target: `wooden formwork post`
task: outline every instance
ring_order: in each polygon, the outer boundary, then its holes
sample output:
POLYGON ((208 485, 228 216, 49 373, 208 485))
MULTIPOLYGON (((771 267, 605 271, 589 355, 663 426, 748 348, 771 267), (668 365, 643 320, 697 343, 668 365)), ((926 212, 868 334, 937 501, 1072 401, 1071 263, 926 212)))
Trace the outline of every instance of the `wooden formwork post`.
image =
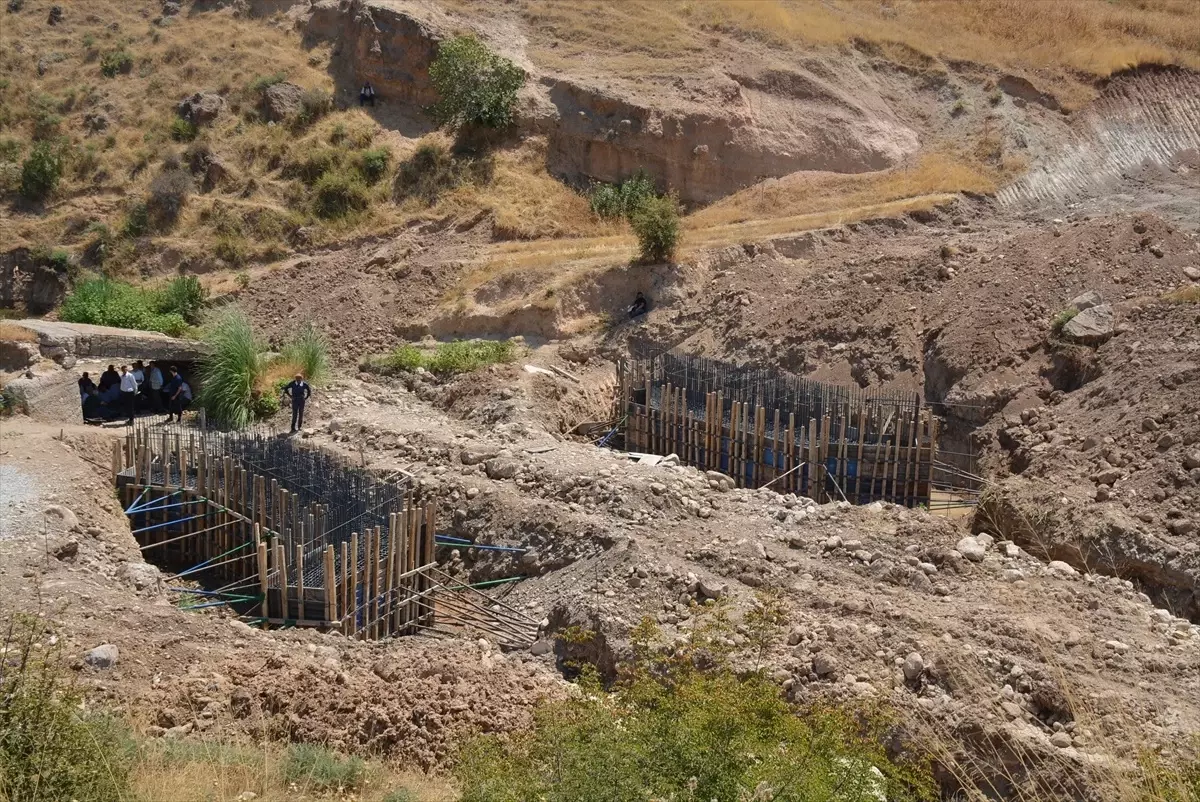
POLYGON ((352 610, 353 598, 350 594, 350 566, 349 545, 347 541, 341 541, 341 573, 339 579, 340 592, 341 594, 338 619, 341 623, 343 635, 349 635, 347 616, 352 610))
POLYGON ((326 622, 331 623, 337 620, 337 585, 335 575, 335 566, 334 549, 332 545, 326 544, 323 551, 323 569, 325 592, 324 615, 326 622))
POLYGON ((353 637, 357 631, 358 612, 360 607, 358 599, 359 574, 357 564, 359 549, 359 535, 356 531, 351 537, 349 561, 347 571, 350 578, 350 600, 347 607, 350 619, 347 635, 353 637))
POLYGON ((267 556, 267 543, 262 538, 260 529, 256 525, 255 536, 259 585, 259 591, 262 597, 261 602, 261 615, 264 619, 263 626, 265 627, 270 614, 268 598, 268 578, 269 568, 267 556))
POLYGON ((306 620, 305 607, 305 588, 304 565, 304 552, 302 544, 296 544, 295 549, 295 569, 297 585, 297 599, 298 603, 297 620, 302 623, 306 620))
POLYGON ((287 570, 285 549, 283 543, 276 543, 275 548, 276 572, 280 588, 281 610, 280 617, 282 621, 286 623, 290 611, 288 574, 287 570))

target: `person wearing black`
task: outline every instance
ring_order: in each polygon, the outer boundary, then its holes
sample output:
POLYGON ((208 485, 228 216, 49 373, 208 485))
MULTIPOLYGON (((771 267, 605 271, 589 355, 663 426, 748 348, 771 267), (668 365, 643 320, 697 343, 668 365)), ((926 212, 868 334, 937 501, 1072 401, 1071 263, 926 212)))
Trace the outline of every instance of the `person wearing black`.
POLYGON ((78 382, 78 386, 80 394, 81 402, 84 412, 83 416, 85 421, 87 420, 87 402, 90 396, 97 392, 97 388, 95 384, 91 379, 88 372, 84 372, 78 382))
POLYGON ((635 299, 628 312, 630 320, 645 314, 648 310, 648 302, 642 293, 638 292, 635 299))
POLYGON ((303 425, 303 416, 305 403, 311 395, 311 388, 304 380, 302 374, 297 373, 294 377, 293 381, 286 385, 283 393, 291 399, 292 413, 291 432, 296 433, 303 425))
POLYGON ((376 93, 370 82, 365 82, 360 91, 360 107, 368 104, 373 107, 375 106, 375 101, 376 93))
POLYGON ((119 385, 121 380, 121 376, 115 369, 114 365, 109 365, 106 371, 103 372, 99 380, 98 390, 102 393, 110 387, 115 385, 119 385))
POLYGON ((96 387, 93 385, 82 400, 82 412, 84 423, 92 423, 105 419, 105 412, 96 387))
POLYGON ((182 423, 182 406, 179 400, 181 395, 184 382, 176 366, 170 366, 169 371, 169 378, 163 388, 162 393, 167 402, 167 408, 168 414, 166 422, 171 422, 173 416, 178 416, 178 421, 182 423))

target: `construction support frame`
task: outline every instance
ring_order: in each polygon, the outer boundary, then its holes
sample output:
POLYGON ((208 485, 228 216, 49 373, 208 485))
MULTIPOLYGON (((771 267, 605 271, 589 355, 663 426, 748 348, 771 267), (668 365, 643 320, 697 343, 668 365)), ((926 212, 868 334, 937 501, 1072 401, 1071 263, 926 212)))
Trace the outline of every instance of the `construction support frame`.
POLYGON ((622 361, 617 365, 618 401, 617 419, 624 422, 626 450, 662 455, 676 454, 683 464, 727 474, 739 488, 770 487, 780 492, 807 496, 819 502, 843 500, 858 504, 880 500, 913 507, 930 505, 939 420, 915 393, 871 392, 703 358, 668 354, 622 361))

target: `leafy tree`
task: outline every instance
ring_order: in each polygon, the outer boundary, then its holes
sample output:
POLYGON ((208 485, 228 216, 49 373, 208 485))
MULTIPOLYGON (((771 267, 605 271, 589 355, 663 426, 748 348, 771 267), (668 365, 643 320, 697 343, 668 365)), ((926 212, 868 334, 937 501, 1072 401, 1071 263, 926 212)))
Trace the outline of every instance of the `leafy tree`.
POLYGON ((668 261, 674 254, 681 236, 678 204, 673 196, 646 199, 635 209, 630 219, 631 225, 638 239, 642 261, 648 263, 658 263, 668 261))
POLYGON ((525 71, 510 60, 495 53, 474 37, 460 36, 441 43, 436 57, 430 67, 429 75, 440 98, 429 111, 439 124, 453 126, 479 126, 487 128, 504 128, 512 123, 518 92, 526 80, 525 71))

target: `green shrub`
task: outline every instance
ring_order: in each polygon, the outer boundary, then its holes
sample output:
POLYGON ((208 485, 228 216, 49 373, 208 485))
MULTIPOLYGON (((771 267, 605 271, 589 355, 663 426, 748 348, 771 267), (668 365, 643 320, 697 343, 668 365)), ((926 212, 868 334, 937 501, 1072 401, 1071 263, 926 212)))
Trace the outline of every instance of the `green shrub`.
POLYGON ((328 341, 324 334, 309 321, 292 340, 285 345, 281 352, 284 360, 299 366, 301 372, 310 383, 318 384, 324 380, 328 372, 328 341))
POLYGON ((437 56, 428 68, 430 77, 439 98, 430 111, 434 119, 441 125, 504 128, 512 123, 518 92, 526 80, 526 73, 510 60, 493 52, 477 39, 467 36, 461 36, 439 43, 437 56))
POLYGON ((418 146, 411 156, 398 164, 393 189, 394 199, 399 203, 411 198, 417 199, 428 205, 433 205, 445 193, 468 181, 485 181, 490 170, 490 162, 484 159, 476 160, 455 157, 441 141, 425 141, 418 146))
MULTIPOLYGON (((247 315, 236 307, 227 307, 206 327, 202 337, 207 346, 207 353, 200 363, 199 370, 201 389, 197 400, 213 419, 233 427, 245 427, 266 410, 255 391, 264 367, 260 355, 259 342, 247 315)), ((277 410, 279 400, 274 399, 277 410)))
POLYGON ((366 186, 356 174, 342 170, 338 170, 324 174, 315 184, 313 198, 314 213, 319 217, 326 219, 336 219, 367 208, 369 204, 369 197, 366 186))
POLYGON ((365 779, 366 771, 365 763, 357 757, 342 757, 331 751, 318 746, 307 744, 296 744, 289 747, 284 759, 283 774, 286 781, 299 787, 319 792, 341 792, 353 790, 365 779))
POLYGON ((178 337, 188 329, 188 323, 180 312, 163 307, 162 292, 151 289, 145 289, 103 277, 87 279, 78 283, 64 301, 58 313, 64 321, 159 332, 178 337))
POLYGON ((127 73, 132 70, 133 62, 133 56, 126 50, 123 48, 108 52, 102 55, 100 63, 101 67, 101 71, 104 76, 111 78, 120 73, 127 73))
MULTIPOLYGON (((870 712, 815 706, 797 711, 782 699, 779 687, 760 672, 741 677, 721 662, 708 671, 695 667, 702 652, 695 645, 651 651, 642 642, 610 695, 585 671, 582 692, 562 701, 543 702, 536 708, 533 732, 508 737, 484 736, 467 743, 456 769, 463 802, 495 802, 531 799, 558 802, 581 800, 771 800, 775 802, 810 802, 815 799, 851 802, 903 801, 934 798, 934 785, 927 768, 891 759, 884 745, 888 722, 870 712)), ((713 662, 714 654, 705 648, 706 661, 713 662)), ((653 628, 645 624, 638 631, 649 634, 653 628)))
POLYGON ((22 165, 20 189, 22 196, 30 200, 41 200, 52 194, 61 178, 64 167, 64 160, 61 146, 55 142, 42 141, 37 143, 22 165))
POLYGON ((122 231, 127 237, 135 238, 143 236, 148 232, 150 224, 150 216, 147 204, 143 201, 138 200, 131 203, 126 213, 126 217, 122 226, 122 231))
POLYGON ((425 359, 421 350, 410 344, 404 344, 397 347, 384 359, 384 363, 389 367, 400 370, 414 371, 419 367, 424 367, 425 359))
POLYGON ((247 259, 247 252, 245 239, 239 235, 221 235, 213 245, 213 254, 228 266, 233 267, 241 267, 247 259))
POLYGON ((189 142, 195 139, 198 134, 198 129, 196 125, 189 120, 177 117, 172 122, 170 128, 170 135, 173 140, 179 142, 189 142))
POLYGON ((1051 330, 1054 335, 1060 335, 1066 324, 1079 314, 1079 310, 1073 307, 1063 310, 1056 314, 1051 321, 1051 330))
POLYGON ((128 733, 111 718, 80 712, 82 698, 70 680, 59 642, 45 638, 46 622, 33 616, 15 615, 6 622, 0 646, 0 744, 0 800, 88 800, 92 802, 108 802, 130 798, 129 778, 134 758, 134 747, 128 733))
POLYGON ((631 225, 638 239, 641 258, 645 263, 656 263, 668 261, 674 254, 680 238, 680 223, 678 205, 674 197, 647 198, 635 209, 630 219, 631 225))
POLYGON ((281 409, 281 401, 278 393, 257 393, 252 396, 251 405, 251 413, 254 419, 259 420, 264 420, 273 416, 281 409))
POLYGON ((259 94, 264 92, 272 86, 284 82, 287 78, 287 74, 283 72, 279 72, 268 75, 260 75, 255 77, 248 85, 249 91, 259 94))
POLYGON ((381 146, 359 152, 356 161, 356 168, 368 184, 376 184, 385 176, 391 160, 391 151, 387 147, 381 146))
POLYGON ((208 292, 195 276, 180 276, 169 281, 159 292, 158 307, 161 312, 178 314, 188 323, 194 325, 198 324, 200 315, 207 301, 208 292))
POLYGON ((645 201, 655 197, 654 184, 643 170, 639 170, 634 175, 618 185, 600 184, 595 185, 589 194, 591 208, 598 216, 607 219, 631 218, 638 207, 645 201))
POLYGON ((341 166, 344 158, 345 152, 339 148, 331 147, 321 147, 305 151, 298 160, 289 162, 283 166, 282 175, 288 178, 298 178, 307 185, 312 186, 325 175, 341 166))
POLYGON ((434 374, 449 375, 470 372, 492 364, 512 362, 516 355, 515 345, 510 341, 471 340, 438 344, 433 355, 425 361, 425 367, 434 374))
POLYGON ((51 251, 46 260, 46 264, 58 272, 63 273, 69 272, 72 266, 71 255, 68 251, 60 248, 51 251))

